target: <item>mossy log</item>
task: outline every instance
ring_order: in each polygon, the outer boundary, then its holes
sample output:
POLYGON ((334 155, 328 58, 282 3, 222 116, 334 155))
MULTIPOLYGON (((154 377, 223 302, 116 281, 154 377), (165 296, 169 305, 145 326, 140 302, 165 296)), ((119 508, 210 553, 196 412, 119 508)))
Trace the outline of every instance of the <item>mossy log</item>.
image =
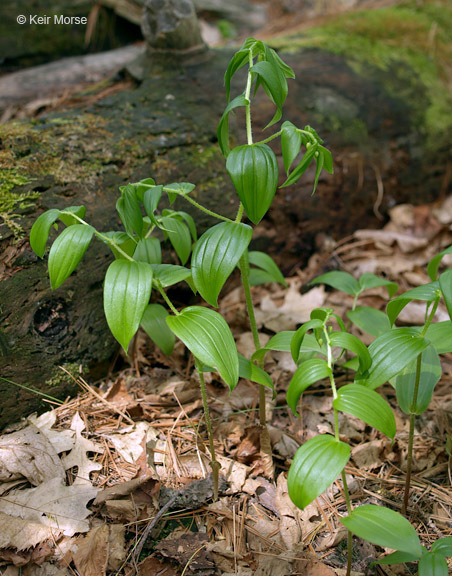
MULTIPOLYGON (((60 398, 74 391, 73 383, 61 377, 57 366, 105 366, 117 348, 103 319, 102 279, 110 257, 101 243, 91 246, 77 272, 57 291, 50 292, 46 262, 35 258, 26 239, 32 223, 41 212, 52 207, 86 204, 88 220, 103 231, 120 226, 114 208, 119 185, 151 176, 159 183, 186 181, 196 184, 196 200, 228 215, 235 215, 237 202, 216 142, 216 127, 225 105, 223 75, 232 51, 220 50, 177 59, 147 55, 129 69, 138 80, 137 85, 80 108, 54 113, 36 121, 12 123, 0 127, 2 169, 0 179, 0 212, 3 216, 0 267, 0 376, 60 398)), ((316 234, 322 231, 339 238, 359 227, 378 224, 373 209, 378 196, 382 215, 387 206, 399 201, 421 202, 450 191, 450 136, 440 130, 452 122, 444 111, 440 127, 435 116, 447 98, 431 90, 431 81, 443 82, 436 60, 432 62, 432 71, 419 73, 419 59, 405 60, 403 51, 384 66, 368 57, 367 66, 357 65, 353 55, 335 53, 320 46, 307 48, 305 35, 297 39, 303 45, 285 56, 298 77, 291 83, 284 117, 301 126, 309 123, 323 136, 335 159, 335 175, 321 180, 315 197, 310 197, 314 174, 310 171, 302 184, 278 192, 274 206, 266 218, 255 241, 255 248, 269 248, 286 272, 311 254, 316 234)), ((40 398, 0 379, 0 424, 5 424, 40 406, 40 398)), ((262 97, 252 111, 255 139, 273 114, 273 107, 262 97)), ((243 143, 240 117, 232 121, 232 136, 236 143, 243 143)), ((283 49, 294 45, 295 38, 278 40, 283 49)), ((203 216, 198 220, 201 231, 208 224, 203 216)))

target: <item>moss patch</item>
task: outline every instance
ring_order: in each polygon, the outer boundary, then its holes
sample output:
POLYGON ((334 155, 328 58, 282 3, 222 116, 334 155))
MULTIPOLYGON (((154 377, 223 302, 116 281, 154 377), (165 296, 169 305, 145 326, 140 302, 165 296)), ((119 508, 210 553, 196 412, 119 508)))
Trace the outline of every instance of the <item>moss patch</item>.
POLYGON ((416 103, 410 110, 413 127, 424 133, 426 147, 432 150, 447 144, 448 133, 452 130, 452 97, 450 89, 451 75, 449 63, 452 59, 452 40, 450 33, 452 26, 452 6, 448 0, 439 0, 432 2, 410 0, 394 7, 343 14, 322 26, 310 29, 300 34, 282 37, 272 42, 275 47, 291 52, 303 48, 316 47, 345 57, 354 70, 363 77, 378 78, 378 71, 390 72, 391 81, 385 88, 390 96, 416 103))

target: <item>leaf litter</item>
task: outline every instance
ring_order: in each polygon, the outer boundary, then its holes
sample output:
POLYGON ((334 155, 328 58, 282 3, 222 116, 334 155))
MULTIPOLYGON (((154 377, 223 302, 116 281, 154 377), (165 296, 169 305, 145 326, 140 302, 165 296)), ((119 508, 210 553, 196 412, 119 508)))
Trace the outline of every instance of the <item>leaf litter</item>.
MULTIPOLYGON (((301 418, 294 418, 287 408, 284 395, 295 367, 288 353, 270 352, 265 360, 278 392, 268 404, 269 432, 276 472, 273 480, 261 455, 260 434, 254 417, 259 396, 253 384, 242 380, 230 396, 215 375, 206 374, 214 426, 217 451, 223 474, 219 500, 213 503, 205 432, 196 374, 191 376, 192 364, 181 346, 169 359, 141 338, 137 357, 144 359, 139 377, 131 368, 95 387, 80 379, 80 396, 37 417, 33 415, 0 436, 0 570, 4 576, 64 576, 201 575, 284 576, 288 575, 333 576, 344 574, 346 552, 345 533, 337 517, 347 510, 340 480, 302 511, 293 506, 287 492, 287 471, 298 445, 320 432, 331 431, 332 409, 328 388, 319 383, 304 393, 301 418)), ((362 230, 338 242, 324 237, 305 269, 296 271, 286 292, 275 285, 253 288, 263 345, 275 330, 293 329, 308 319, 311 308, 330 305, 342 316, 351 304, 351 297, 319 286, 312 288, 308 284, 315 276, 339 268, 357 276, 369 271, 398 282, 402 291, 427 280, 424 270, 431 257, 452 243, 450 199, 433 206, 396 205, 382 230, 362 230)), ((415 442, 415 470, 411 500, 412 520, 425 545, 440 536, 452 536, 451 448, 452 428, 451 356, 444 356, 444 373, 428 411, 418 419, 415 442)), ((352 457, 346 469, 353 502, 383 504, 398 508, 404 484, 403 470, 408 436, 408 418, 397 408, 393 389, 386 385, 381 390, 395 410, 398 433, 393 444, 352 417, 343 417, 340 426, 352 445, 352 457)), ((240 289, 234 289, 224 296, 219 307, 235 333, 240 351, 249 357, 252 350, 247 326, 238 311, 242 305, 240 289)), ((382 550, 355 541, 354 574, 362 574, 382 550)), ((360 303, 384 310, 388 295, 379 287, 364 294, 360 303)), ((417 324, 417 309, 407 307, 403 323, 417 324)), ((400 574, 395 567, 378 567, 378 574, 400 574)), ((346 373, 338 376, 338 384, 346 382, 346 373)))

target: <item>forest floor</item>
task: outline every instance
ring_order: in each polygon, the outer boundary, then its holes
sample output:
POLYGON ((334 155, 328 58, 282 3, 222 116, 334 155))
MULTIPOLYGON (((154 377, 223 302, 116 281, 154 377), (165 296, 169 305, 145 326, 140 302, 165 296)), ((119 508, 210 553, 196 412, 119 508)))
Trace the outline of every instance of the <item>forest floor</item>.
MULTIPOLYGON (((213 373, 208 380, 209 403, 213 421, 215 445, 224 478, 219 499, 213 502, 206 434, 198 383, 190 356, 180 343, 168 359, 140 333, 135 348, 135 361, 101 381, 89 385, 80 377, 80 395, 59 406, 49 401, 50 410, 37 418, 35 414, 0 437, 0 558, 4 576, 59 575, 77 574, 81 576, 150 575, 332 576, 345 574, 346 534, 338 519, 346 511, 342 487, 339 481, 301 512, 292 503, 287 492, 287 470, 298 446, 314 435, 332 431, 333 415, 329 384, 319 383, 304 393, 297 419, 288 409, 285 396, 295 365, 287 352, 267 353, 265 366, 278 390, 275 399, 267 398, 268 425, 273 451, 274 471, 261 459, 256 408, 259 396, 254 384, 241 380, 232 395, 213 373)), ((331 307, 344 318, 353 297, 308 284, 316 276, 330 269, 343 269, 357 276, 372 271, 398 283, 400 292, 428 281, 425 267, 433 255, 452 244, 452 198, 429 206, 398 205, 390 211, 390 221, 380 230, 362 230, 337 242, 325 237, 305 268, 296 270, 285 289, 275 284, 253 288, 257 318, 263 342, 278 330, 292 330, 309 319, 311 309, 321 306, 331 307)), ((426 547, 439 537, 452 535, 451 445, 452 441, 452 355, 443 355, 443 377, 437 385, 429 410, 417 418, 414 471, 408 515, 426 547)), ((350 415, 340 421, 341 436, 352 445, 352 457, 346 468, 353 504, 374 503, 401 510, 409 420, 397 406, 394 389, 386 384, 380 391, 393 407, 398 428, 394 443, 350 415)), ((231 326, 240 352, 249 358, 254 349, 244 313, 241 288, 234 288, 223 296, 219 309, 231 326)), ((416 566, 368 567, 385 551, 354 539, 354 574, 415 574, 416 566)), ((359 304, 385 309, 387 294, 379 287, 360 298, 359 304)), ((424 308, 411 303, 400 316, 401 324, 423 324, 424 308)), ((337 376, 338 385, 346 383, 349 376, 345 372, 337 376)), ((447 310, 439 308, 436 320, 447 319, 447 310)))

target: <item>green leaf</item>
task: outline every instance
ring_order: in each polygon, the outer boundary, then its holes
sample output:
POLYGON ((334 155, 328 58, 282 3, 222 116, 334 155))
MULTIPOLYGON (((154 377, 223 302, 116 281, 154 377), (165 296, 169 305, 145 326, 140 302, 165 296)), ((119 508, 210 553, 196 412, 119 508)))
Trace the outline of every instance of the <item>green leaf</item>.
POLYGON ((168 264, 152 264, 152 267, 154 276, 154 280, 158 281, 163 288, 169 287, 182 281, 187 281, 191 276, 191 270, 185 267, 176 265, 168 264))
POLYGON ((324 163, 323 167, 328 173, 333 174, 334 172, 333 164, 333 160, 331 152, 326 148, 320 145, 319 144, 318 149, 321 154, 323 154, 324 163))
POLYGON ((157 347, 161 349, 166 356, 170 356, 173 350, 175 341, 175 337, 173 333, 169 328, 166 319, 169 314, 165 308, 159 304, 149 304, 145 310, 141 320, 141 326, 157 347))
POLYGON ((197 233, 195 221, 191 215, 183 211, 178 211, 176 214, 178 215, 184 220, 188 227, 190 231, 193 241, 194 242, 198 241, 197 240, 197 233))
POLYGON ((129 236, 133 236, 134 232, 141 238, 143 229, 143 218, 138 200, 137 198, 135 188, 129 184, 120 188, 121 195, 116 204, 116 208, 125 228, 126 232, 129 236))
POLYGON ((38 257, 42 258, 44 255, 48 238, 50 231, 50 229, 60 215, 60 211, 56 209, 52 209, 41 214, 33 224, 30 234, 30 243, 31 247, 38 257))
POLYGON ((199 239, 194 246, 191 265, 193 280, 198 291, 205 300, 214 307, 218 306, 218 296, 226 281, 234 270, 252 238, 252 228, 245 224, 233 222, 222 222, 207 230, 199 239))
POLYGON ((77 216, 82 219, 84 218, 86 211, 85 206, 73 206, 63 209, 65 210, 61 211, 59 216, 61 220, 66 226, 70 226, 75 224, 79 224, 79 221, 70 214, 73 214, 77 216))
POLYGON ((281 144, 284 166, 287 176, 293 162, 300 152, 302 141, 302 137, 300 131, 291 122, 287 121, 281 125, 281 144))
POLYGON ((279 351, 290 352, 291 341, 296 331, 281 331, 274 336, 267 342, 266 346, 261 348, 255 352, 252 356, 251 360, 259 362, 263 360, 266 354, 270 351, 279 351))
POLYGON ((116 259, 123 259, 124 255, 117 249, 119 248, 129 256, 132 257, 137 245, 136 241, 124 232, 116 231, 102 232, 102 236, 109 238, 114 243, 113 245, 107 242, 102 239, 101 240, 108 244, 114 255, 116 259))
POLYGON ((324 164, 324 157, 322 152, 318 151, 316 151, 314 157, 316 163, 316 167, 314 183, 312 194, 313 195, 314 195, 317 187, 319 178, 324 164))
POLYGON ((387 316, 383 311, 368 307, 357 307, 355 310, 347 311, 347 317, 361 330, 375 337, 377 337, 391 330, 391 326, 387 316))
POLYGON ((217 136, 221 151, 226 158, 230 152, 229 139, 229 115, 232 110, 239 107, 243 107, 247 106, 248 102, 243 93, 232 100, 227 106, 220 120, 217 130, 217 136))
POLYGON ((339 476, 350 457, 350 447, 346 444, 337 440, 332 435, 320 435, 309 440, 298 449, 288 473, 288 492, 291 499, 296 506, 303 509, 328 488, 331 483, 339 476))
POLYGON ((138 202, 143 202, 145 193, 148 189, 151 189, 155 187, 155 183, 154 179, 150 178, 146 178, 148 179, 144 179, 139 182, 131 184, 134 187, 137 199, 140 201, 138 202))
POLYGON ((75 224, 65 229, 57 238, 50 249, 48 265, 51 285, 52 289, 58 288, 73 272, 83 256, 88 247, 94 233, 94 229, 90 226, 79 224, 75 224))
POLYGON ((428 328, 425 336, 435 348, 438 354, 442 354, 452 352, 452 321, 445 321, 431 324, 428 328))
POLYGON ((104 285, 104 309, 107 322, 112 333, 127 353, 128 345, 139 327, 145 310, 148 305, 151 292, 153 273, 150 265, 143 262, 133 262, 122 259, 113 262, 109 267, 106 273, 104 285))
POLYGON ((431 547, 431 551, 436 553, 444 557, 452 557, 452 537, 442 537, 437 540, 433 543, 431 547))
POLYGON ((167 322, 171 330, 202 363, 216 368, 232 392, 237 384, 239 375, 239 366, 238 355, 234 339, 228 325, 221 315, 210 309, 197 306, 186 307, 178 316, 168 316, 167 322))
POLYGON ((333 347, 337 346, 350 351, 357 355, 359 360, 360 372, 365 373, 370 368, 372 361, 367 347, 355 336, 346 332, 335 332, 330 335, 330 343, 333 347))
POLYGON ((227 158, 226 167, 249 219, 257 225, 271 206, 276 191, 278 180, 278 164, 274 152, 266 144, 236 146, 229 154, 227 158))
POLYGON ((259 384, 270 388, 273 393, 273 399, 276 395, 276 391, 272 380, 266 371, 259 367, 255 364, 240 354, 238 354, 239 364, 239 377, 259 384))
POLYGON ((360 276, 358 281, 362 292, 365 290, 383 286, 387 291, 390 298, 392 298, 397 291, 398 287, 397 283, 389 281, 371 273, 365 273, 360 276))
POLYGON ((419 576, 448 576, 449 572, 448 569, 448 565, 444 557, 434 552, 428 552, 423 555, 419 562, 418 567, 418 572, 419 576))
POLYGON ((290 78, 295 79, 295 74, 292 68, 285 63, 280 57, 275 50, 271 49, 266 45, 264 45, 265 49, 266 59, 275 63, 280 69, 286 78, 290 78))
POLYGON ((422 414, 429 406, 435 386, 442 376, 442 370, 440 361, 437 353, 434 347, 430 344, 423 352, 421 358, 421 368, 418 393, 416 404, 413 406, 413 401, 416 377, 417 358, 412 361, 396 376, 392 382, 395 387, 397 395, 397 400, 400 407, 405 414, 422 414))
POLYGON ((375 562, 375 564, 387 565, 407 563, 408 562, 417 562, 419 558, 418 556, 404 552, 396 551, 382 558, 375 562))
POLYGON ((156 238, 146 238, 140 240, 136 246, 133 256, 135 261, 139 261, 146 262, 150 264, 160 264, 162 260, 162 257, 160 241, 156 238))
POLYGON ((361 287, 358 281, 350 274, 344 271, 330 271, 316 278, 309 283, 312 284, 325 284, 337 290, 342 291, 353 296, 357 296, 361 292, 361 287))
POLYGON ((427 348, 429 342, 421 336, 416 328, 396 328, 376 338, 370 345, 368 349, 372 359, 372 364, 366 377, 361 379, 360 383, 374 389, 388 381, 403 370, 408 364, 427 348))
POLYGON ((167 235, 182 264, 185 265, 190 255, 192 245, 190 232, 186 224, 173 217, 165 216, 160 219, 160 223, 167 235))
POLYGON ((157 208, 161 198, 163 186, 151 186, 144 191, 143 196, 143 204, 147 215, 155 225, 157 224, 155 218, 155 212, 157 208))
POLYGON ((352 415, 362 420, 368 425, 380 431, 384 434, 393 439, 396 433, 396 424, 393 412, 387 402, 375 391, 358 384, 349 384, 342 387, 338 390, 337 397, 333 402, 334 408, 352 415))
POLYGON ((295 363, 298 363, 298 359, 300 354, 300 350, 305 337, 308 331, 318 329, 324 327, 324 322, 319 319, 313 319, 303 324, 294 334, 291 342, 290 349, 292 357, 295 363))
POLYGON ((311 385, 319 380, 330 377, 332 374, 331 370, 325 360, 318 358, 313 358, 313 359, 305 361, 295 372, 289 384, 287 395, 287 405, 291 408, 294 415, 297 415, 297 404, 303 392, 311 385))
POLYGON ((257 251, 250 251, 248 254, 249 263, 259 268, 258 270, 250 268, 249 279, 251 285, 255 285, 272 282, 278 282, 287 288, 287 284, 280 270, 275 262, 268 254, 257 251))
POLYGON ((442 273, 439 279, 439 285, 450 317, 452 321, 452 268, 442 273))
POLYGON ((340 518, 340 522, 349 530, 358 537, 371 543, 379 546, 405 552, 414 556, 420 559, 422 552, 422 547, 415 529, 408 520, 396 512, 385 507, 373 505, 363 505, 356 508, 346 517, 340 518))
POLYGON ((226 90, 226 94, 228 102, 230 97, 230 86, 231 80, 234 74, 241 68, 249 63, 250 49, 242 49, 235 53, 230 62, 227 68, 225 73, 224 80, 226 90))
POLYGON ((310 146, 305 153, 296 167, 289 175, 285 182, 280 186, 283 188, 293 184, 297 182, 301 177, 304 173, 308 167, 312 159, 313 159, 318 148, 317 144, 310 146))
POLYGON ((448 254, 452 254, 452 245, 451 245, 440 253, 435 256, 429 263, 427 268, 428 274, 431 280, 434 281, 437 279, 439 265, 443 257, 448 254))
POLYGON ((195 187, 195 185, 190 183, 184 182, 179 183, 175 183, 165 186, 165 190, 168 194, 170 205, 172 205, 178 195, 185 196, 189 194, 195 187))
POLYGON ((392 326, 400 313, 407 304, 414 300, 419 300, 429 302, 431 302, 440 296, 439 282, 436 281, 428 284, 422 285, 407 291, 389 302, 387 306, 387 314, 392 326))
POLYGON ((250 69, 252 73, 258 75, 265 91, 276 106, 277 110, 273 118, 266 127, 267 128, 279 121, 282 115, 282 107, 287 96, 288 90, 287 81, 285 76, 279 67, 275 62, 267 61, 261 61, 256 64, 250 69))

